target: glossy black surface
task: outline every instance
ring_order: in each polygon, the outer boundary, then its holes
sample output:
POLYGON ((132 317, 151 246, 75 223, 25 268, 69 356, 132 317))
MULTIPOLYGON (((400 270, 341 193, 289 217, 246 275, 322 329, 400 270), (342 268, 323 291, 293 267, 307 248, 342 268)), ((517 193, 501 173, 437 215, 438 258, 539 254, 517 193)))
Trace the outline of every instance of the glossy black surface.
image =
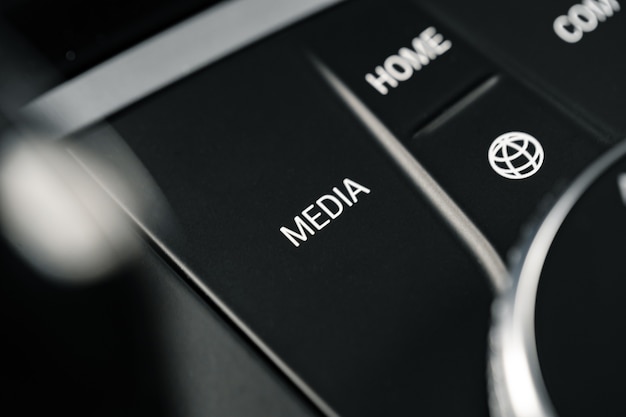
POLYGON ((183 239, 163 235, 162 240, 271 350, 342 415, 356 416, 426 412, 442 415, 486 415, 484 384, 484 354, 490 291, 476 264, 443 222, 384 155, 368 132, 359 125, 315 70, 307 57, 286 37, 278 37, 188 78, 114 117, 111 122, 150 171, 166 195, 183 230, 183 239), (297 248, 278 231, 283 226, 294 228, 294 217, 334 187, 342 188, 342 180, 347 177, 372 190, 358 195, 358 202, 297 248), (456 402, 444 401, 453 392, 456 402))
POLYGON ((51 2, 38 0, 4 0, 0 8, 0 22, 24 38, 32 50, 40 54, 47 61, 51 71, 59 74, 61 79, 69 79, 182 20, 202 10, 219 2, 219 0, 190 0, 173 2, 165 0, 115 0, 88 2, 73 0, 64 0, 51 2))
POLYGON ((623 414, 622 391, 626 363, 623 353, 626 348, 626 338, 622 330, 625 311, 624 299, 626 268, 624 257, 626 250, 626 191, 618 185, 618 176, 626 174, 626 162, 623 158, 599 177, 578 201, 563 223, 550 248, 538 287, 535 324, 539 359, 548 391, 560 416, 583 416, 592 414, 614 416, 623 414))
POLYGON ((375 1, 360 1, 338 7, 336 11, 302 25, 298 32, 308 51, 337 74, 401 140, 407 140, 423 125, 496 70, 480 55, 469 48, 461 37, 450 28, 407 2, 395 2, 386 7, 375 1), (411 56, 421 64, 415 69, 402 68, 396 64, 395 68, 409 79, 396 81, 396 88, 386 82, 381 83, 388 93, 384 95, 366 81, 366 73, 379 78, 376 67, 385 68, 385 60, 393 55, 398 56, 400 49, 404 49, 403 57, 406 63, 407 49, 415 54, 411 56), (448 43, 452 46, 440 55, 430 49, 417 49, 412 42, 432 26, 442 38, 434 44, 448 43), (415 57, 417 53, 423 61, 415 57))
MULTIPOLYGON (((23 289, 19 274, 3 265, 7 325, 13 362, 7 375, 16 404, 37 395, 61 409, 64 384, 82 389, 80 381, 94 381, 97 388, 121 385, 109 392, 107 414, 204 415, 317 415, 322 412, 297 384, 301 381, 341 416, 487 416, 486 349, 492 291, 480 264, 341 100, 313 64, 324 63, 398 138, 504 256, 544 194, 565 183, 626 130, 624 123, 624 12, 617 13, 574 45, 565 44, 552 33, 552 21, 575 3, 545 2, 392 1, 349 1, 242 50, 162 90, 111 117, 108 122, 130 146, 172 206, 174 217, 165 221, 149 211, 144 222, 167 250, 142 254, 147 275, 134 279, 130 291, 122 281, 73 297, 66 306, 56 289, 39 295, 23 289), (432 24, 453 47, 383 96, 366 83, 365 75, 432 24), (486 153, 492 139, 508 131, 525 131, 540 139, 547 153, 543 168, 533 178, 512 182, 497 176, 489 166, 486 153), (342 188, 347 177, 371 189, 297 248, 279 231, 283 225, 295 230, 293 218, 334 187, 342 188), (71 342, 82 327, 87 337, 115 345, 72 356, 61 344, 71 342), (62 359, 76 360, 65 375, 62 359), (190 268, 169 270, 162 261, 190 268), (153 403, 146 392, 160 394, 153 403), (473 96, 490 79, 490 87, 473 96), (71 316, 67 324, 55 317, 71 316)), ((32 21, 28 2, 12 1, 3 8, 20 33, 54 64, 43 72, 62 71, 56 81, 75 75, 215 1, 145 2, 138 0, 117 11, 118 2, 90 5, 66 1, 59 4, 38 3, 32 21)), ((620 314, 618 284, 604 282, 596 295, 596 278, 590 286, 568 302, 538 329, 539 342, 554 337, 539 354, 555 368, 546 367, 548 387, 563 415, 580 405, 567 398, 593 399, 576 410, 594 416, 593 402, 602 402, 602 415, 620 412, 611 373, 622 342, 603 317, 620 314), (588 378, 576 385, 560 385, 563 380, 580 381, 574 364, 591 349, 602 362, 587 362, 588 378), (593 333, 573 350, 571 343, 581 324, 593 333)), ((9 85, 22 87, 14 108, 55 83, 30 76, 46 66, 29 58, 11 68, 9 85)), ((611 246, 601 237, 621 232, 608 226, 588 231, 594 235, 565 257, 575 256, 580 266, 588 252, 619 257, 620 246, 611 246)), ((74 414, 97 414, 98 395, 80 391, 74 414)), ((611 220, 595 213, 580 224, 611 220)), ((90 137, 100 148, 106 150, 106 136, 90 137)), ((553 297, 567 283, 559 282, 544 298, 553 297)), ((89 129, 75 136, 77 141, 91 136, 89 129)), ((622 271, 609 263, 601 271, 622 271)))
MULTIPOLYGON (((603 21, 599 21, 595 30, 585 33, 578 43, 567 43, 556 35, 553 28, 554 20, 559 16, 568 15, 570 8, 585 2, 570 0, 558 0, 547 2, 485 0, 468 2, 453 0, 414 0, 441 19, 448 22, 471 44, 488 55, 528 85, 555 101, 558 106, 598 130, 607 142, 615 143, 626 134, 626 96, 623 91, 626 57, 622 52, 626 47, 626 14, 623 10, 615 12, 603 21)), ((592 1, 591 3, 618 3, 618 9, 621 2, 610 1, 592 1)))
POLYGON ((2 408, 5 412, 16 411, 23 415, 60 414, 71 416, 148 415, 160 417, 221 415, 248 416, 314 417, 319 415, 255 350, 245 343, 237 332, 147 246, 143 247, 139 260, 96 284, 68 285, 42 276, 15 257, 11 249, 0 240, 0 259, 2 266, 0 320, 3 330, 2 408))
POLYGON ((595 159, 606 146, 558 112, 549 104, 508 78, 502 77, 448 118, 443 124, 426 129, 413 138, 410 147, 416 157, 450 194, 487 236, 504 257, 518 239, 525 221, 533 215, 540 200, 558 186, 564 185, 595 159), (542 146, 545 156, 542 166, 536 174, 524 179, 509 179, 500 175, 489 165, 488 152, 493 141, 503 133, 522 131, 537 139, 542 146))

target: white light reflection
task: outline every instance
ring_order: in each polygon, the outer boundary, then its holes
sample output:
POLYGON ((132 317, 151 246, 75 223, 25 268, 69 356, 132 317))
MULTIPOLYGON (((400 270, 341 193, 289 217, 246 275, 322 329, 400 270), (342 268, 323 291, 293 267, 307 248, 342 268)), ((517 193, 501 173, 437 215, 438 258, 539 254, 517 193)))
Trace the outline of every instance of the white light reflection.
POLYGON ((626 173, 623 173, 618 176, 618 187, 619 187, 623 203, 626 205, 626 173))
MULTIPOLYGON (((548 417, 540 400, 541 396, 537 391, 535 383, 528 366, 528 359, 525 351, 520 343, 511 343, 509 349, 504 349, 503 360, 503 367, 505 375, 507 375, 509 399, 510 405, 516 416, 533 417, 548 417)), ((510 342, 506 340, 504 343, 510 342)))
POLYGON ((0 156, 0 221, 4 233, 18 251, 40 271, 63 282, 70 283, 91 282, 108 274, 126 260, 134 251, 135 239, 123 215, 101 188, 97 186, 65 151, 49 143, 33 142, 21 140, 7 141, 0 156))

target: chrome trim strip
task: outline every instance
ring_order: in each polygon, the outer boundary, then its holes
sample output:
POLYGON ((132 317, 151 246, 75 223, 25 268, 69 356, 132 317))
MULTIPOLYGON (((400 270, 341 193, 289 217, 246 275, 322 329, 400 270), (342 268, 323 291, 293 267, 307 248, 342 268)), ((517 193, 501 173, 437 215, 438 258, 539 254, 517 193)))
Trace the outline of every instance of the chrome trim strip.
POLYGON ((147 40, 48 92, 26 105, 21 112, 23 119, 44 122, 47 129, 46 135, 57 139, 90 125, 205 66, 218 60, 282 28, 342 0, 231 0, 213 7, 147 40))
POLYGON ((489 241, 453 200, 430 175, 425 169, 404 146, 349 88, 329 69, 313 56, 313 61, 320 73, 346 105, 372 134, 383 148, 415 186, 426 198, 476 258, 488 277, 492 286, 496 293, 500 293, 510 286, 506 267, 503 261, 489 241))
POLYGON ((556 412, 547 392, 540 368, 535 337, 535 305, 539 281, 545 260, 553 241, 569 213, 583 194, 604 171, 626 154, 626 140, 613 148, 589 166, 583 173, 578 176, 557 202, 542 222, 534 231, 534 238, 519 250, 520 260, 512 271, 514 282, 511 288, 494 301, 492 331, 491 335, 490 370, 492 374, 492 389, 490 393, 494 417, 557 417, 556 412))
MULTIPOLYGON (((99 184, 110 197, 136 225, 144 235, 144 239, 157 246, 162 252, 162 256, 177 266, 184 275, 188 279, 196 286, 197 290, 207 296, 228 319, 248 337, 251 342, 263 352, 267 357, 301 392, 324 417, 340 417, 338 413, 270 347, 202 280, 199 275, 172 250, 171 245, 166 243, 167 238, 160 235, 163 231, 155 232, 151 219, 142 215, 137 205, 123 195, 118 188, 110 181, 111 177, 103 174, 103 170, 89 163, 86 151, 97 151, 97 149, 81 149, 77 147, 70 147, 70 153, 92 179, 99 184)), ((157 220, 162 222, 165 217, 158 214, 167 215, 170 209, 166 201, 162 199, 159 190, 150 189, 152 178, 140 172, 144 167, 129 167, 140 171, 134 173, 140 176, 148 190, 143 190, 152 196, 148 203, 152 209, 156 210, 157 220)), ((96 133, 109 136, 106 140, 111 141, 115 149, 121 149, 121 158, 132 161, 135 157, 130 150, 126 151, 124 141, 115 130, 106 126, 96 133)))

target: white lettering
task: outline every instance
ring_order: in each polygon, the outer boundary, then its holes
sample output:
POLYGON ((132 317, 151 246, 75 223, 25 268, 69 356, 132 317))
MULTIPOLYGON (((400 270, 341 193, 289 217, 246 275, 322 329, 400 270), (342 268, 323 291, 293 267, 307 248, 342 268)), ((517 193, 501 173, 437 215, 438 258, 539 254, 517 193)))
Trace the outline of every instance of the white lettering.
POLYGON ((387 86, 386 88, 384 84, 385 83, 394 88, 398 86, 398 82, 385 71, 381 66, 377 66, 374 71, 378 74, 378 78, 371 74, 367 74, 365 78, 370 84, 378 90, 381 94, 386 95, 388 92, 387 86))
POLYGON ((399 81, 404 81, 409 79, 413 74, 414 70, 410 63, 401 57, 397 55, 392 55, 385 60, 384 65, 385 70, 394 78, 399 81))
POLYGON ((298 215, 294 219, 298 232, 293 231, 284 226, 279 229, 292 243, 295 247, 299 247, 300 243, 296 239, 296 238, 302 241, 307 241, 307 236, 305 231, 309 233, 310 235, 314 235, 315 233, 298 215))
POLYGON ((369 73, 365 75, 365 80, 382 95, 387 95, 389 91, 388 86, 394 88, 398 87, 399 82, 405 81, 411 78, 415 72, 420 70, 427 65, 438 56, 442 55, 452 47, 451 41, 447 40, 431 26, 423 31, 411 41, 411 47, 402 47, 397 54, 391 55, 386 58, 382 66, 376 66, 375 71, 376 75, 369 73))
POLYGON ((370 193, 370 189, 367 188, 347 178, 343 180, 344 186, 348 192, 349 196, 355 204, 358 201, 357 194, 361 192, 368 194, 370 193))
POLYGON ((320 230, 328 224, 330 223, 330 220, 327 220, 321 224, 318 223, 316 219, 320 217, 322 212, 318 212, 312 216, 308 213, 314 208, 314 205, 311 205, 302 211, 302 215, 319 231, 320 230))
POLYGON ((584 5, 575 5, 570 8, 568 14, 569 19, 572 24, 577 27, 581 29, 585 32, 589 32, 595 30, 598 24, 598 20, 596 16, 593 12, 584 5))
POLYGON ((332 191, 342 199, 348 206, 349 207, 350 207, 354 204, 338 189, 339 188, 333 187, 332 191))
POLYGON ((435 28, 431 26, 425 30, 420 34, 420 37, 427 46, 427 50, 433 51, 430 57, 431 60, 436 58, 439 55, 441 55, 450 49, 452 45, 449 40, 445 40, 441 34, 437 33, 435 28))
POLYGON ((615 11, 619 11, 620 7, 616 0, 583 0, 582 4, 591 10, 595 14, 597 18, 600 22, 604 22, 607 17, 612 17, 615 11))
POLYGON ((425 44, 421 37, 414 38, 412 42, 412 49, 405 47, 401 48, 398 54, 412 65, 415 70, 420 70, 424 66, 428 64, 431 60, 435 59, 437 55, 430 47, 425 44))
POLYGON ((617 0, 583 0, 581 4, 573 5, 568 11, 567 15, 558 16, 553 23, 553 29, 557 36, 568 43, 576 43, 582 39, 584 33, 591 32, 597 28, 599 22, 604 22, 609 17, 613 16, 614 12, 620 11, 620 6, 617 0))
POLYGON ((326 194, 317 199, 315 203, 308 206, 301 212, 302 217, 298 216, 294 217, 295 231, 284 226, 280 227, 280 231, 296 248, 308 239, 307 233, 312 236, 316 234, 313 228, 319 231, 326 226, 333 220, 337 219, 344 211, 344 206, 341 201, 343 201, 349 208, 358 202, 357 194, 362 193, 369 194, 372 190, 352 180, 346 178, 342 181, 345 188, 345 193, 339 190, 336 186, 332 188, 333 193, 340 198, 330 194, 326 194), (322 216, 322 212, 330 217, 320 223, 318 219, 322 216), (316 206, 322 211, 314 211, 316 206), (349 194, 349 199, 345 194, 349 194), (311 229, 310 225, 314 226, 311 229))
POLYGON ((554 22, 553 27, 556 34, 563 40, 569 43, 575 43, 579 41, 583 36, 583 31, 579 28, 571 24, 567 16, 559 16, 554 22))
POLYGON ((316 205, 320 207, 331 219, 336 219, 343 211, 343 206, 339 200, 335 197, 331 195, 325 195, 316 200, 316 205), (335 206, 336 211, 332 211, 326 204, 325 201, 331 201, 335 206))

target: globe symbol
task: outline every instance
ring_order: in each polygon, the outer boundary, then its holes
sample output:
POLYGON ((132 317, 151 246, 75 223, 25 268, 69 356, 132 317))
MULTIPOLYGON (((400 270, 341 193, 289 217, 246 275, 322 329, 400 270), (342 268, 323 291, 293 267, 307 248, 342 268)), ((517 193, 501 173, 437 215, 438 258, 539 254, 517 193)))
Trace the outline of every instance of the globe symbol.
POLYGON ((544 151, 542 146, 538 140, 531 135, 521 132, 508 132, 497 137, 492 143, 488 152, 488 158, 491 166, 496 173, 508 179, 524 179, 533 175, 538 172, 542 165, 544 160, 544 151))

